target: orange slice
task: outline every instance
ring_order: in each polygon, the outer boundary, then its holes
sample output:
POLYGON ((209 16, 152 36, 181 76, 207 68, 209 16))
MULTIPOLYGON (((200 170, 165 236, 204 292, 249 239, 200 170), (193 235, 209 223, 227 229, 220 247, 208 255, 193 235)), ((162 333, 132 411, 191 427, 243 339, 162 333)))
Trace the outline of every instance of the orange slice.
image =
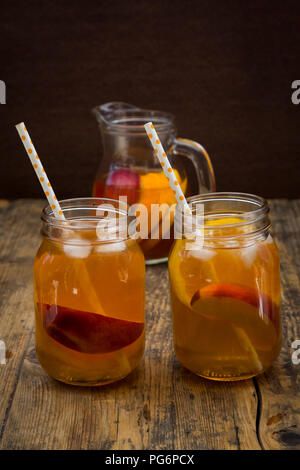
POLYGON ((205 286, 207 283, 216 278, 216 276, 213 259, 215 255, 215 251, 212 249, 202 249, 195 253, 194 250, 187 250, 186 247, 188 240, 183 239, 181 240, 177 240, 173 247, 171 255, 169 257, 169 267, 170 277, 172 285, 172 289, 181 302, 190 308, 190 302, 197 288, 205 286), (199 260, 199 256, 204 258, 200 259, 199 260))
MULTIPOLYGON (((149 213, 151 210, 151 204, 161 204, 165 203, 169 205, 176 203, 176 199, 172 190, 170 184, 163 171, 158 172, 150 172, 146 174, 140 174, 140 194, 139 203, 143 204, 147 206, 149 213)), ((174 169, 174 172, 177 180, 181 186, 184 193, 186 190, 187 185, 187 181, 185 178, 182 182, 178 170, 174 169)))
POLYGON ((214 226, 219 225, 232 225, 237 224, 242 222, 242 219, 237 217, 222 217, 215 219, 206 221, 206 225, 210 225, 214 226))

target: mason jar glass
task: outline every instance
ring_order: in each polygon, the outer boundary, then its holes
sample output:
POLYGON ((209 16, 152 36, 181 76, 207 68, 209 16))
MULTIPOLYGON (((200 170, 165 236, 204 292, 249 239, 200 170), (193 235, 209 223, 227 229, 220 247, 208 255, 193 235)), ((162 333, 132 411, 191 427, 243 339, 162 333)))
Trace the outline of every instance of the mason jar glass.
POLYGON ((145 263, 143 254, 137 242, 128 236, 128 224, 133 221, 127 217, 127 206, 118 201, 94 198, 64 200, 60 202, 66 220, 59 220, 55 218, 50 207, 45 208, 42 213, 42 242, 35 257, 34 268, 34 295, 36 322, 36 349, 38 358, 42 366, 52 377, 65 383, 77 385, 101 385, 121 379, 130 373, 138 364, 142 358, 144 349, 144 329, 145 263))
POLYGON ((188 201, 192 214, 183 216, 177 207, 175 218, 178 239, 174 242, 169 259, 169 268, 175 353, 179 361, 187 368, 199 376, 215 380, 236 380, 250 378, 265 371, 277 357, 281 348, 280 283, 280 268, 278 251, 270 231, 269 209, 266 201, 258 196, 236 193, 214 193, 191 197, 188 201), (183 220, 190 227, 186 232, 183 228, 183 220))

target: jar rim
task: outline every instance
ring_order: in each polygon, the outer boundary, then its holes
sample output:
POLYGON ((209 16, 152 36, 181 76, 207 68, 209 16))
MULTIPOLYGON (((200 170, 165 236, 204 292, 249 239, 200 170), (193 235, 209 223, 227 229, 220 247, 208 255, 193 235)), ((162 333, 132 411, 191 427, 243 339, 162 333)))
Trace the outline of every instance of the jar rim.
MULTIPOLYGON (((97 230, 98 243, 107 242, 116 242, 130 238, 127 232, 128 218, 128 204, 123 201, 107 198, 86 197, 84 198, 71 198, 58 201, 63 212, 66 217, 65 219, 56 218, 50 205, 45 206, 42 211, 41 218, 45 228, 61 230, 71 232, 86 231, 97 230), (98 234, 98 225, 101 220, 108 220, 112 223, 106 225, 106 234, 111 235, 112 239, 101 238, 98 234), (122 237, 113 237, 116 232, 116 228, 119 224, 123 228, 122 237), (109 217, 100 216, 99 211, 109 214, 110 213, 119 215, 109 219, 109 217), (88 212, 95 210, 94 215, 88 212), (125 227, 126 229, 126 237, 125 234, 125 227)), ((132 216, 130 220, 135 219, 132 216)))
MULTIPOLYGON (((250 218, 252 222, 260 218, 260 217, 268 214, 269 210, 268 202, 265 198, 250 193, 232 192, 216 192, 212 193, 208 193, 192 196, 187 199, 188 204, 192 211, 192 215, 195 214, 196 209, 195 205, 198 203, 204 203, 212 201, 225 201, 253 204, 253 209, 238 213, 239 218, 243 219, 248 222, 250 218)), ((214 220, 221 215, 217 213, 207 214, 204 214, 204 220, 214 220)), ((229 226, 241 225, 241 223, 232 223, 228 224, 224 224, 224 226, 229 226)), ((228 219, 232 218, 232 214, 223 214, 224 219, 228 218, 228 219)), ((218 225, 219 229, 223 225, 218 225)))
POLYGON ((182 209, 177 205, 175 217, 176 230, 180 233, 183 223, 197 233, 202 233, 208 239, 221 239, 228 240, 238 238, 246 238, 258 235, 264 231, 269 229, 270 223, 268 216, 269 208, 267 200, 260 196, 248 193, 234 192, 216 192, 197 195, 187 198, 188 204, 191 210, 190 214, 183 213, 182 209), (233 234, 232 229, 241 229, 247 226, 251 229, 246 232, 233 234), (197 208, 199 204, 203 205, 200 212, 197 208), (220 221, 216 224, 211 223, 216 220, 220 221), (236 217, 237 221, 232 220, 236 217))

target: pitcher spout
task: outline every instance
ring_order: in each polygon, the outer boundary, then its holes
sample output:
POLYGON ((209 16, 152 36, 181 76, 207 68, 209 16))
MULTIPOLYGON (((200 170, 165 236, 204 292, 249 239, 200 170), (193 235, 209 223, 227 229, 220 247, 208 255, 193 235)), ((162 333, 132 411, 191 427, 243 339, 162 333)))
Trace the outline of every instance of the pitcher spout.
POLYGON ((97 106, 92 109, 92 113, 95 115, 96 119, 100 126, 106 125, 110 125, 115 122, 118 117, 127 111, 139 110, 140 108, 130 104, 123 102, 116 101, 114 102, 110 102, 97 106))

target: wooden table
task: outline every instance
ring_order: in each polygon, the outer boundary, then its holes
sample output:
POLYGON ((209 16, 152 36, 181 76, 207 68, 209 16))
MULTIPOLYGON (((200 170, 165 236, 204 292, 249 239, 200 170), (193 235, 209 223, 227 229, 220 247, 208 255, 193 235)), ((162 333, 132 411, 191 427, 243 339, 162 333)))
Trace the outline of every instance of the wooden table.
POLYGON ((10 202, 2 200, 0 204, 0 339, 6 342, 8 363, 0 366, 0 448, 7 449, 300 449, 300 366, 292 363, 291 343, 300 337, 300 201, 270 200, 273 224, 281 256, 284 341, 280 357, 269 371, 256 379, 231 383, 212 382, 199 378, 180 366, 173 353, 167 270, 165 264, 147 268, 147 339, 145 357, 138 369, 121 382, 99 388, 82 388, 66 386, 51 379, 40 367, 35 354, 32 279, 33 257, 39 244, 39 216, 44 200, 21 200, 10 202))

